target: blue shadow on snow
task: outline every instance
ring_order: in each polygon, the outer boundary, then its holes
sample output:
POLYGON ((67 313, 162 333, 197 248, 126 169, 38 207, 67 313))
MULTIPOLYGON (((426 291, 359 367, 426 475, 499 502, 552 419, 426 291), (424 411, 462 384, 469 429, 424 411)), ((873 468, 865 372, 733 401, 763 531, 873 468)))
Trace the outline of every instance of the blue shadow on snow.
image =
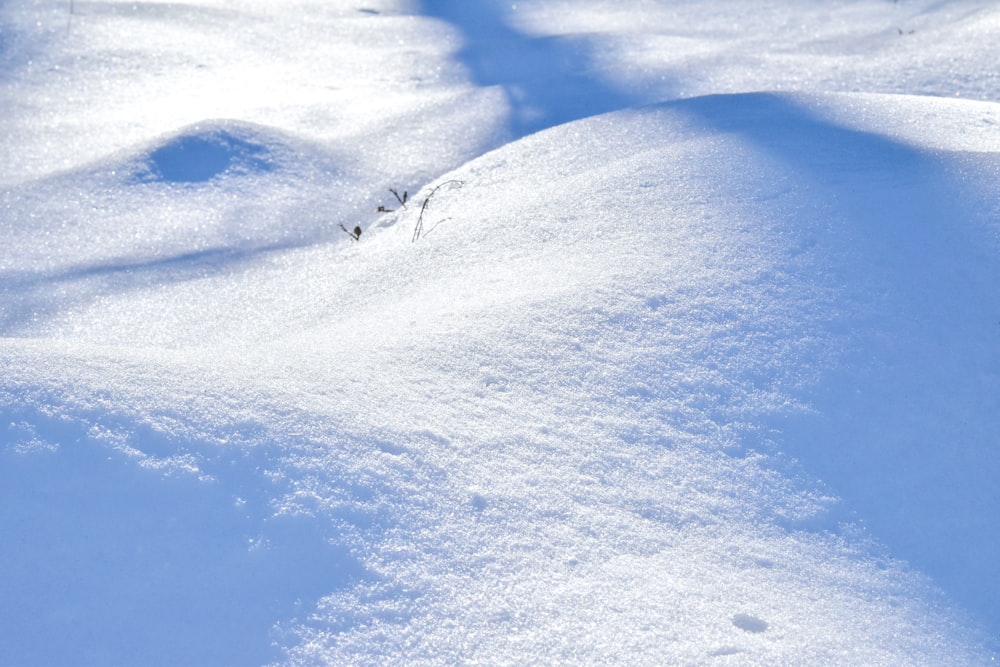
POLYGON ((1000 319, 994 294, 1000 278, 995 242, 987 231, 997 207, 971 184, 983 168, 963 157, 926 152, 883 136, 840 126, 792 97, 775 93, 701 97, 663 105, 686 115, 696 127, 739 136, 780 165, 746 178, 768 193, 779 173, 795 194, 793 206, 783 212, 805 245, 830 243, 829 265, 814 280, 836 292, 844 313, 829 313, 829 321, 802 323, 803 335, 825 334, 848 345, 838 363, 806 398, 816 413, 772 424, 783 436, 783 449, 827 483, 890 553, 929 574, 950 598, 975 614, 995 636, 1000 634, 1000 495, 1000 356, 1000 319))
POLYGON ((636 102, 625 94, 599 81, 589 69, 589 47, 578 37, 534 37, 515 30, 507 22, 509 3, 498 3, 491 0, 422 0, 420 10, 423 15, 445 21, 458 30, 463 40, 463 46, 454 57, 468 69, 474 84, 483 87, 500 86, 505 92, 511 108, 510 131, 517 138, 570 121, 630 106, 636 102))
POLYGON ((144 176, 141 180, 158 180, 174 183, 202 183, 229 171, 244 173, 265 173, 273 170, 270 153, 265 146, 247 140, 221 129, 211 131, 179 136, 152 152, 151 156, 150 173, 144 176))
POLYGON ((95 300, 103 295, 121 293, 167 284, 198 280, 247 270, 271 254, 308 245, 313 240, 305 239, 300 241, 254 245, 243 244, 237 247, 224 246, 154 258, 123 258, 51 271, 25 272, 0 272, 0 336, 19 336, 25 326, 53 317, 61 312, 95 300))
POLYGON ((334 592, 362 574, 362 567, 344 548, 332 546, 312 520, 271 516, 253 460, 242 475, 232 467, 240 456, 229 453, 227 482, 204 482, 187 475, 165 477, 161 471, 142 467, 102 445, 88 442, 86 434, 60 421, 3 411, 0 416, 0 624, 3 628, 0 658, 1 665, 148 665, 260 665, 280 658, 272 625, 308 612, 319 594, 334 592), (57 448, 46 448, 45 442, 63 443, 57 448), (17 452, 23 446, 34 447, 34 451, 17 452))

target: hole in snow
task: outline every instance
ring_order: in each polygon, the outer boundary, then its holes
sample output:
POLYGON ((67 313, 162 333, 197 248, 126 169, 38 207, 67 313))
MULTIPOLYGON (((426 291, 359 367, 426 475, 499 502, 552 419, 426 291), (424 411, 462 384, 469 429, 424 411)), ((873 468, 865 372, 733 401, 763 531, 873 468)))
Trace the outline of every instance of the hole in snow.
POLYGON ((488 502, 486 498, 480 494, 476 493, 472 495, 471 502, 472 506, 475 511, 480 512, 484 511, 488 507, 488 502))
POLYGON ((665 295, 656 295, 648 297, 645 301, 647 307, 654 311, 667 304, 668 300, 665 295))
POLYGON ((229 131, 219 130, 182 135, 174 138, 150 154, 150 173, 142 180, 156 180, 178 183, 193 183, 206 182, 226 172, 239 173, 267 172, 273 169, 270 152, 265 146, 237 136, 229 131))
POLYGON ((733 625, 747 632, 756 633, 764 633, 768 628, 768 623, 761 619, 747 614, 739 613, 734 616, 732 620, 733 625))

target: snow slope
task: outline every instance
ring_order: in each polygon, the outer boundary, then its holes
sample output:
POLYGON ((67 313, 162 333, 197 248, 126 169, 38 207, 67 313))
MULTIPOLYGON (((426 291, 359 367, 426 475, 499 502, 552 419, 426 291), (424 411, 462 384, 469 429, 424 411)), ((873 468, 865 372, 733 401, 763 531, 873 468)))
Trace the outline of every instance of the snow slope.
POLYGON ((996 100, 992 70, 957 81, 945 76, 961 39, 996 32, 996 11, 982 3, 763 3, 751 14, 717 3, 618 3, 490 5, 375 3, 360 7, 80 2, 67 28, 64 6, 0 7, 5 37, 3 111, 8 123, 0 223, 9 242, 0 251, 0 495, 0 664, 551 664, 990 664, 996 651, 997 508, 997 313, 1000 105, 935 97, 841 92, 854 79, 873 92, 934 92, 944 82, 996 100), (920 82, 883 83, 910 65, 872 39, 934 43, 920 82), (802 23, 816 29, 781 49, 764 47, 802 23), (408 206, 380 215, 374 205, 398 206, 388 187, 409 188, 408 206), (810 81, 788 79, 787 58, 809 63, 810 81), (673 68, 678 87, 648 87, 673 68), (685 68, 676 67, 676 40, 687 40, 685 68), (749 53, 763 61, 739 83, 749 53), (553 125, 480 156, 486 147, 553 125), (644 97, 686 98, 638 108, 644 97), (353 242, 338 225, 363 229, 353 242), (889 29, 904 11, 903 35, 889 29))

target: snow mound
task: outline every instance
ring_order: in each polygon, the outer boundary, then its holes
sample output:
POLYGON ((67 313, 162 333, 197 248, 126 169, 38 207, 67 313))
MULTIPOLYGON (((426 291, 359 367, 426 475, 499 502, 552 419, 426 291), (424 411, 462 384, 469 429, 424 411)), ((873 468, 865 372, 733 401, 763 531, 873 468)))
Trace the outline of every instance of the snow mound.
POLYGON ((999 100, 1000 5, 989 0, 801 2, 599 0, 294 2, 210 0, 163 2, 37 0, 0 3, 0 546, 0 665, 439 664, 993 664, 1000 634, 996 433, 1000 431, 997 305, 1000 125, 997 105, 953 99, 999 100))
MULTIPOLYGON (((957 601, 991 623, 990 600, 970 583, 996 580, 993 552, 997 503, 990 445, 997 429, 995 324, 989 309, 997 275, 997 105, 892 96, 755 94, 707 97, 623 111, 555 127, 494 151, 429 184, 393 213, 354 215, 364 234, 278 250, 237 270, 118 288, 98 284, 91 295, 32 324, 39 338, 3 339, 5 419, 19 444, 4 456, 60 456, 59 442, 115 452, 119 464, 169 473, 220 508, 250 503, 231 533, 247 536, 246 552, 222 545, 234 580, 252 571, 253 537, 264 534, 281 565, 284 520, 327 545, 329 570, 292 610, 285 599, 275 607, 276 640, 291 664, 490 663, 679 664, 736 656, 744 664, 820 663, 891 664, 981 663, 988 659, 952 606, 957 601), (938 539, 963 542, 969 581, 933 552, 938 539), (915 484, 927 500, 914 515, 898 499, 915 484), (895 558, 905 558, 934 575, 940 590, 895 558), (873 472, 845 475, 862 456, 873 472), (854 519, 872 519, 868 536, 854 519)), ((273 222, 284 191, 262 172, 259 206, 219 198, 220 209, 255 230, 273 222)), ((194 543, 206 528, 198 522, 181 542, 194 543)), ((122 182, 118 193, 134 187, 195 188, 122 182)), ((86 609, 83 588, 65 594, 86 609)))
POLYGON ((50 334, 52 319, 68 313, 70 318, 96 300, 133 295, 164 283, 187 283, 215 275, 239 273, 281 249, 309 246, 342 234, 337 225, 370 200, 371 193, 350 162, 332 146, 254 124, 220 120, 202 122, 144 144, 103 157, 77 169, 0 189, 4 206, 0 216, 0 228, 10 242, 0 249, 0 283, 11 296, 0 305, 0 326, 6 335, 35 336, 50 334))

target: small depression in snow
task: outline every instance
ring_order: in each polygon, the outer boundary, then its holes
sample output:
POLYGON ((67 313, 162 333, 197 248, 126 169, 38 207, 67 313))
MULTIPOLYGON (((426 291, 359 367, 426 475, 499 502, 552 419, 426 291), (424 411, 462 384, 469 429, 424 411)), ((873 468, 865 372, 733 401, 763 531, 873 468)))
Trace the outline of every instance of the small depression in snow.
POLYGON ((232 130, 220 129, 196 132, 175 137, 151 153, 148 162, 148 172, 140 175, 140 180, 179 183, 203 183, 225 173, 245 174, 269 172, 274 169, 273 158, 269 149, 262 144, 236 134, 232 130))
POLYGON ((732 619, 733 625, 742 630, 752 633, 764 633, 768 628, 768 623, 761 619, 748 614, 738 613, 732 619))

